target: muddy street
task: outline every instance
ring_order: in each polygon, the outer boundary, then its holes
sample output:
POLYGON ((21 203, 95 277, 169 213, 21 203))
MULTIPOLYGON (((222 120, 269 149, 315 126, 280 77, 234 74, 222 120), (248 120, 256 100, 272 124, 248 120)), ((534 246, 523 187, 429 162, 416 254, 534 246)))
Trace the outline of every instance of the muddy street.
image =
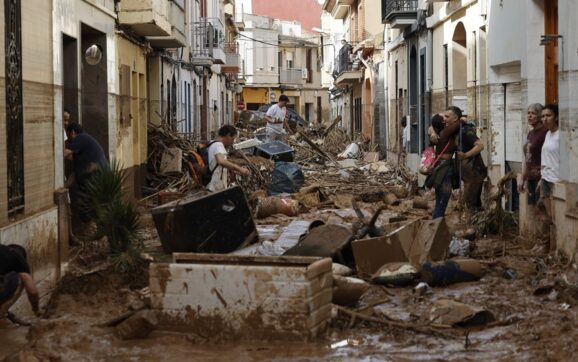
MULTIPOLYGON (((575 326, 578 321, 575 305, 578 276, 575 265, 545 254, 537 254, 533 245, 512 237, 477 239, 471 256, 483 264, 483 277, 478 281, 429 288, 423 293, 416 292, 413 285, 402 287, 371 286, 355 304, 344 307, 333 306, 329 325, 326 331, 314 341, 307 342, 286 340, 266 341, 229 341, 192 333, 155 330, 144 339, 121 340, 115 327, 106 327, 102 324, 128 311, 141 309, 149 297, 146 277, 128 281, 109 269, 94 271, 94 266, 106 261, 106 254, 94 255, 94 248, 84 252, 86 260, 93 260, 73 277, 65 279, 49 304, 46 317, 34 320, 32 327, 15 327, 2 323, 3 357, 20 350, 18 357, 12 356, 8 361, 137 360, 149 361, 172 360, 219 361, 227 360, 250 361, 306 361, 329 360, 349 361, 478 360, 572 360, 577 350, 573 343, 576 336, 575 326), (485 309, 493 315, 493 321, 474 326, 438 326, 431 320, 432 308, 439 300, 450 300, 485 309), (361 313, 356 318, 343 310, 361 313), (413 327, 427 327, 417 331, 413 327)), ((167 260, 171 257, 164 253, 150 215, 143 207, 143 240, 146 254, 152 259, 167 260)), ((299 215, 299 220, 321 219, 342 224, 355 222, 356 216, 352 209, 323 209, 299 215)), ((258 220, 258 227, 262 238, 276 239, 296 217, 278 215, 258 220)), ((388 216, 405 213, 403 204, 389 209, 388 216)), ((368 215, 376 205, 364 202, 361 207, 368 215)), ((450 222, 450 230, 460 226, 450 222)), ((262 239, 260 246, 267 245, 262 239)))
MULTIPOLYGON (((96 361, 123 360, 146 361, 179 360, 212 361, 313 361, 324 360, 353 361, 574 360, 578 293, 578 267, 558 253, 549 253, 547 242, 539 238, 526 239, 517 235, 516 214, 503 210, 501 201, 505 194, 502 180, 485 201, 485 209, 473 216, 463 211, 460 189, 453 191, 445 217, 430 220, 436 201, 434 191, 419 187, 418 177, 403 166, 383 161, 362 141, 353 142, 340 128, 325 132, 323 128, 297 132, 285 140, 294 151, 294 162, 272 161, 267 155, 239 150, 231 153, 231 167, 251 169, 250 177, 234 174, 231 187, 211 194, 197 186, 188 173, 155 173, 149 186, 151 194, 138 201, 133 218, 130 213, 96 223, 96 238, 74 241, 64 275, 50 295, 42 301, 42 314, 35 318, 22 303, 14 310, 32 326, 18 326, 3 318, 0 327, 0 361, 96 361), (340 153, 353 145, 359 148, 354 153, 340 153), (134 234, 125 231, 134 225, 134 234)), ((153 146, 175 139, 170 130, 160 127, 151 138, 153 146)), ((241 129, 240 146, 252 139, 252 130, 241 129)), ((188 149, 192 146, 180 138, 179 148, 188 149)), ((161 157, 154 157, 153 165, 161 164, 161 157)))

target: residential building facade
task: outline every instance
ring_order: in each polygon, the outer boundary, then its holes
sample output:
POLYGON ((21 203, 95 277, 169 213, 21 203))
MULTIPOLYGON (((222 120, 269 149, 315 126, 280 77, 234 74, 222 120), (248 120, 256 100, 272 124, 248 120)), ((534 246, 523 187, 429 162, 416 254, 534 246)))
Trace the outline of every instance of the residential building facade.
MULTIPOLYGON (((332 89, 332 101, 342 119, 343 126, 352 134, 360 134, 365 138, 375 142, 379 122, 374 118, 379 114, 378 104, 374 102, 383 55, 379 51, 375 52, 376 39, 379 44, 378 48, 382 48, 383 38, 383 28, 380 17, 381 2, 372 0, 326 0, 323 5, 323 10, 331 14, 334 19, 343 20, 343 40, 347 41, 347 45, 340 47, 334 62, 333 71, 335 89, 332 89)), ((380 87, 379 94, 384 87, 380 87)))
POLYGON ((147 150, 147 125, 164 123, 175 131, 198 139, 211 137, 222 124, 232 122, 239 62, 235 45, 228 54, 225 50, 225 40, 233 44, 238 31, 234 20, 235 2, 231 0, 167 0, 149 1, 127 0, 70 0, 22 1, 11 0, 0 3, 0 16, 6 25, 0 28, 0 45, 6 56, 0 59, 0 243, 17 243, 27 248, 35 278, 41 284, 41 293, 45 294, 58 279, 68 256, 69 217, 67 209, 67 191, 63 188, 65 179, 63 113, 66 108, 71 114, 71 122, 77 122, 101 144, 108 159, 117 161, 126 174, 125 190, 129 199, 138 199, 146 176, 147 150))
POLYGON ((261 105, 276 102, 282 93, 289 97, 289 107, 293 108, 307 121, 312 124, 329 120, 329 112, 327 88, 322 86, 321 72, 322 64, 319 57, 320 51, 318 34, 303 31, 299 23, 278 20, 263 16, 244 14, 245 29, 238 39, 242 65, 242 76, 245 81, 242 93, 242 100, 248 110, 258 110, 261 105))

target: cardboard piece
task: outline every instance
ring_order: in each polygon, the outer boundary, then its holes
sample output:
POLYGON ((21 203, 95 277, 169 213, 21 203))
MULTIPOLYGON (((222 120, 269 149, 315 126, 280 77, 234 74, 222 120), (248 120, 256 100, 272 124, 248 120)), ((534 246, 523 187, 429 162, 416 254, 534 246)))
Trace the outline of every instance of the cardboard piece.
POLYGON ((492 313, 480 307, 471 306, 450 300, 443 299, 436 301, 430 313, 430 319, 432 323, 447 326, 461 326, 482 325, 496 320, 492 313))
POLYGON ((180 173, 182 170, 182 149, 175 147, 169 148, 163 153, 161 160, 160 169, 161 174, 176 173, 180 173))
MULTIPOLYGON (((435 220, 426 220, 416 219, 403 223, 403 225, 381 237, 357 240, 352 243, 352 248, 357 270, 360 275, 370 276, 377 272, 384 264, 395 262, 409 262, 416 267, 427 261, 435 261, 444 259, 451 239, 449 231, 443 217, 435 220)), ((388 228, 386 224, 386 233, 388 228)))
POLYGON ((367 152, 364 156, 364 161, 368 163, 371 163, 379 161, 379 153, 377 152, 367 152))

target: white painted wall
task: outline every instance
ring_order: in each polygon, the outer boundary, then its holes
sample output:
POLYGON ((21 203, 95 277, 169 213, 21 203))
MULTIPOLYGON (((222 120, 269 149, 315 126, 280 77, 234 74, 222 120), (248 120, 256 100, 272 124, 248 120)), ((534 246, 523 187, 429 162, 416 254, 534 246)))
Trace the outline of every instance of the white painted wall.
MULTIPOLYGON (((63 33, 76 39, 78 45, 80 58, 81 34, 81 22, 107 34, 107 57, 106 61, 108 69, 108 95, 109 150, 109 156, 114 158, 116 153, 117 138, 116 115, 116 99, 114 95, 119 92, 118 73, 116 66, 115 20, 114 5, 113 0, 104 0, 95 5, 87 1, 63 0, 53 0, 52 4, 53 8, 53 67, 52 71, 55 85, 54 92, 54 130, 55 138, 54 147, 56 160, 63 159, 62 105, 63 95, 61 86, 63 81, 62 72, 63 55, 62 50, 62 37, 63 33)), ((62 162, 55 162, 55 188, 63 187, 64 173, 62 162)), ((81 83, 82 61, 79 57, 78 66, 78 79, 81 83)), ((77 117, 81 122, 82 112, 82 105, 79 98, 79 113, 77 117)))
POLYGON ((559 82, 559 95, 561 138, 561 177, 565 180, 572 182, 578 182, 578 142, 578 54, 578 41, 575 36, 578 32, 578 3, 574 0, 560 0, 558 5, 559 7, 559 34, 563 36, 563 42, 559 42, 560 53, 564 52, 563 61, 559 66, 560 73, 559 82))
POLYGON ((492 66, 509 63, 520 59, 524 51, 525 37, 525 17, 521 14, 525 13, 526 4, 533 1, 521 0, 510 0, 506 1, 492 0, 490 4, 490 9, 488 17, 489 24, 488 29, 488 43, 491 43, 488 53, 489 65, 492 66))
POLYGON ((239 38, 239 42, 241 58, 245 63, 246 80, 248 84, 270 84, 278 82, 277 57, 278 47, 269 44, 276 44, 278 40, 278 33, 276 30, 252 28, 240 33, 250 38, 259 40, 263 42, 254 41, 242 36, 239 38), (264 45, 262 42, 269 43, 264 45))

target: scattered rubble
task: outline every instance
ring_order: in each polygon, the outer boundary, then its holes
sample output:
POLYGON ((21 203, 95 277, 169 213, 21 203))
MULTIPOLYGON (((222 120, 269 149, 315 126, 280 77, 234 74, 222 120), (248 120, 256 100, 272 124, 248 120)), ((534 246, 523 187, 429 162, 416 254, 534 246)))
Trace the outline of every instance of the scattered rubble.
POLYGON ((150 310, 143 310, 136 313, 132 316, 121 323, 116 328, 116 332, 121 339, 125 339, 146 338, 154 329, 158 324, 158 320, 155 312, 150 310))
MULTIPOLYGON (((339 359, 346 353, 353 358, 370 355, 417 359, 435 352, 440 360, 455 352, 455 359, 509 360, 516 358, 545 357, 541 344, 571 346, 578 296, 578 274, 521 247, 517 240, 483 238, 487 233, 505 234, 506 223, 495 223, 508 214, 500 208, 504 190, 495 193, 493 206, 464 226, 449 209, 446 219, 429 220, 433 195, 418 190, 417 177, 406 169, 380 160, 378 153, 361 140, 352 140, 336 125, 298 132, 288 136, 285 143, 294 150, 292 162, 277 161, 253 154, 262 144, 251 130, 240 130, 240 139, 229 159, 252 170, 251 177, 232 176, 237 187, 208 196, 201 191, 186 167, 186 153, 197 145, 160 127, 151 127, 148 194, 158 238, 151 221, 147 253, 154 262, 150 270, 149 303, 127 299, 85 324, 95 326, 81 332, 85 339, 102 338, 107 348, 80 343, 78 349, 60 359, 80 359, 86 348, 96 360, 111 355, 132 356, 155 346, 159 357, 170 346, 178 346, 169 357, 177 359, 179 351, 197 351, 212 342, 231 339, 280 339, 283 345, 257 343, 250 353, 269 359, 297 348, 291 341, 309 339, 311 347, 295 358, 339 359), (268 195, 275 170, 284 163, 301 172, 301 182, 289 175, 290 186, 274 197, 268 195), (554 319, 568 334, 553 333, 546 325, 554 319), (133 340, 135 350, 114 335, 124 338, 149 337, 145 341, 133 340), (337 156, 353 144, 359 148, 342 160, 337 156), (158 331, 177 328, 187 333, 166 336, 158 331), (175 251, 199 252, 212 254, 180 254, 166 255, 175 251), (182 153, 181 172, 177 172, 179 149, 182 153), (323 267, 314 266, 322 256, 323 267), (159 319, 148 318, 151 311, 159 319)), ((65 334, 70 323, 62 313, 79 294, 59 294, 49 317, 55 329, 65 334)), ((40 360, 59 357, 51 345, 55 335, 46 328, 36 331, 31 347, 40 360)), ((90 303, 95 283, 83 283, 75 312, 82 319, 87 310, 106 304, 106 297, 90 303)), ((85 271, 77 273, 82 278, 102 279, 103 268, 87 262, 85 271)), ((230 358, 238 358, 238 350, 225 343, 214 347, 230 358)), ((107 296, 116 301, 121 297, 108 290, 107 296)), ((572 356, 571 348, 559 356, 572 356)))

